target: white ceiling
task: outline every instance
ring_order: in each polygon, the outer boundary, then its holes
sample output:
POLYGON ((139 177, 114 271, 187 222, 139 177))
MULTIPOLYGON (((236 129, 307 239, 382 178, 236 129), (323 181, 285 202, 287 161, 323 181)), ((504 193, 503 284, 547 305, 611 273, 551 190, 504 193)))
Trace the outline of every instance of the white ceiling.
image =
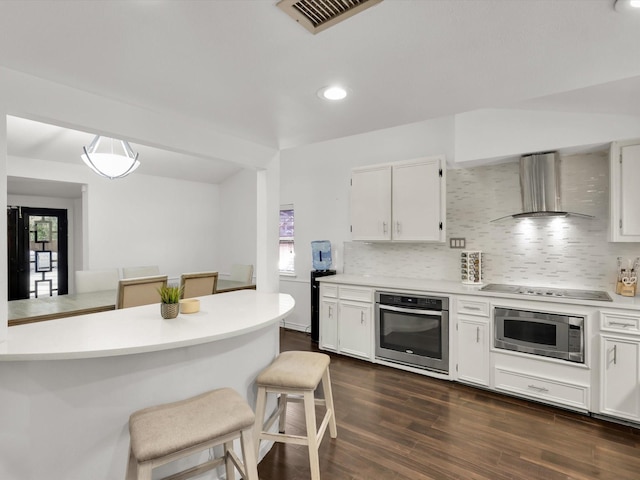
MULTIPOLYGON (((169 114, 175 112, 208 122, 217 130, 270 147, 286 148, 483 108, 518 108, 640 115, 640 15, 625 16, 613 10, 613 0, 387 0, 319 34, 313 36, 275 6, 276 0, 86 1, 1 1, 0 6, 0 65, 118 100, 169 114), (335 82, 345 84, 352 94, 342 103, 325 103, 316 96, 317 89, 335 82)), ((201 181, 207 171, 214 183, 237 167, 207 159, 180 159, 196 162, 192 174, 201 181)), ((22 155, 47 146, 54 139, 29 135, 39 146, 12 137, 19 127, 10 125, 9 154, 22 155)), ((81 145, 59 156, 77 162, 81 145)), ((154 152, 171 172, 174 161, 154 152)))

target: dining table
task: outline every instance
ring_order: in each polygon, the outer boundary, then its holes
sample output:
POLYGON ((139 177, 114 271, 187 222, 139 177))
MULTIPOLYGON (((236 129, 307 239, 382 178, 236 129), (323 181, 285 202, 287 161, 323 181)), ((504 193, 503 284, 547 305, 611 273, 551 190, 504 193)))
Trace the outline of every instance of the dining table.
MULTIPOLYGON (((8 326, 12 326, 88 314, 115 310, 117 289, 100 291, 70 294, 62 295, 8 301, 8 326)), ((249 289, 257 289, 255 284, 246 282, 222 279, 218 279, 216 294, 249 289)))

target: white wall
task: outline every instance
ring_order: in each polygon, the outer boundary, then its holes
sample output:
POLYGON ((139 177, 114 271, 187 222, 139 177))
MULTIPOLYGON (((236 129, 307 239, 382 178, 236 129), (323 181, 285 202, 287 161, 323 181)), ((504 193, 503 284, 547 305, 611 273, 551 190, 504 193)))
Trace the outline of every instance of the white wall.
MULTIPOLYGON (((117 268, 142 265, 159 265, 161 273, 176 276, 188 271, 200 271, 218 268, 221 253, 218 245, 220 214, 219 186, 215 185, 137 174, 116 180, 109 180, 96 175, 83 165, 62 165, 56 162, 11 157, 7 165, 10 175, 29 178, 75 182, 83 181, 86 186, 86 223, 87 241, 82 269, 117 268)), ((70 278, 73 271, 70 266, 70 278)))
POLYGON ((624 115, 594 114, 501 109, 484 109, 455 115, 455 163, 460 166, 477 164, 481 161, 547 150, 568 149, 588 145, 594 145, 637 137, 640 130, 640 117, 624 115))
POLYGON ((256 185, 257 181, 257 172, 252 169, 244 169, 219 185, 219 218, 217 230, 217 238, 218 250, 221 254, 218 259, 218 270, 221 276, 228 274, 232 264, 249 264, 256 265, 256 253, 257 213, 256 209, 257 199, 256 185))

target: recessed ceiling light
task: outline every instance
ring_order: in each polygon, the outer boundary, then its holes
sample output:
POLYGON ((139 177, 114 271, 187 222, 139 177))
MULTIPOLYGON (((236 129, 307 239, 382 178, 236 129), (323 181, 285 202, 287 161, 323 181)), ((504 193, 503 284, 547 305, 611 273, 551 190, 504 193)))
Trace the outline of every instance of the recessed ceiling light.
POLYGON ((616 0, 614 7, 617 11, 621 12, 625 12, 632 11, 640 12, 640 0, 616 0))
POLYGON ((342 87, 338 86, 330 86, 322 88, 318 92, 318 96, 323 99, 330 100, 340 100, 344 99, 347 95, 347 90, 342 87))

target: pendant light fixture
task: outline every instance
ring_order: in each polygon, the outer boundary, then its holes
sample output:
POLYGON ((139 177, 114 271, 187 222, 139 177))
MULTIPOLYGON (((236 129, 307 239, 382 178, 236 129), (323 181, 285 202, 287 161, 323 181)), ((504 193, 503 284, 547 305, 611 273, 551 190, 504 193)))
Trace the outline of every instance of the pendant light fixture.
POLYGON ((615 10, 622 13, 633 12, 636 14, 640 14, 640 0, 615 0, 614 6, 615 10))
POLYGON ((96 173, 101 176, 112 179, 125 177, 139 167, 138 154, 134 152, 127 141, 104 137, 97 135, 93 140, 88 147, 83 147, 84 154, 81 157, 85 164, 89 167, 96 173))

